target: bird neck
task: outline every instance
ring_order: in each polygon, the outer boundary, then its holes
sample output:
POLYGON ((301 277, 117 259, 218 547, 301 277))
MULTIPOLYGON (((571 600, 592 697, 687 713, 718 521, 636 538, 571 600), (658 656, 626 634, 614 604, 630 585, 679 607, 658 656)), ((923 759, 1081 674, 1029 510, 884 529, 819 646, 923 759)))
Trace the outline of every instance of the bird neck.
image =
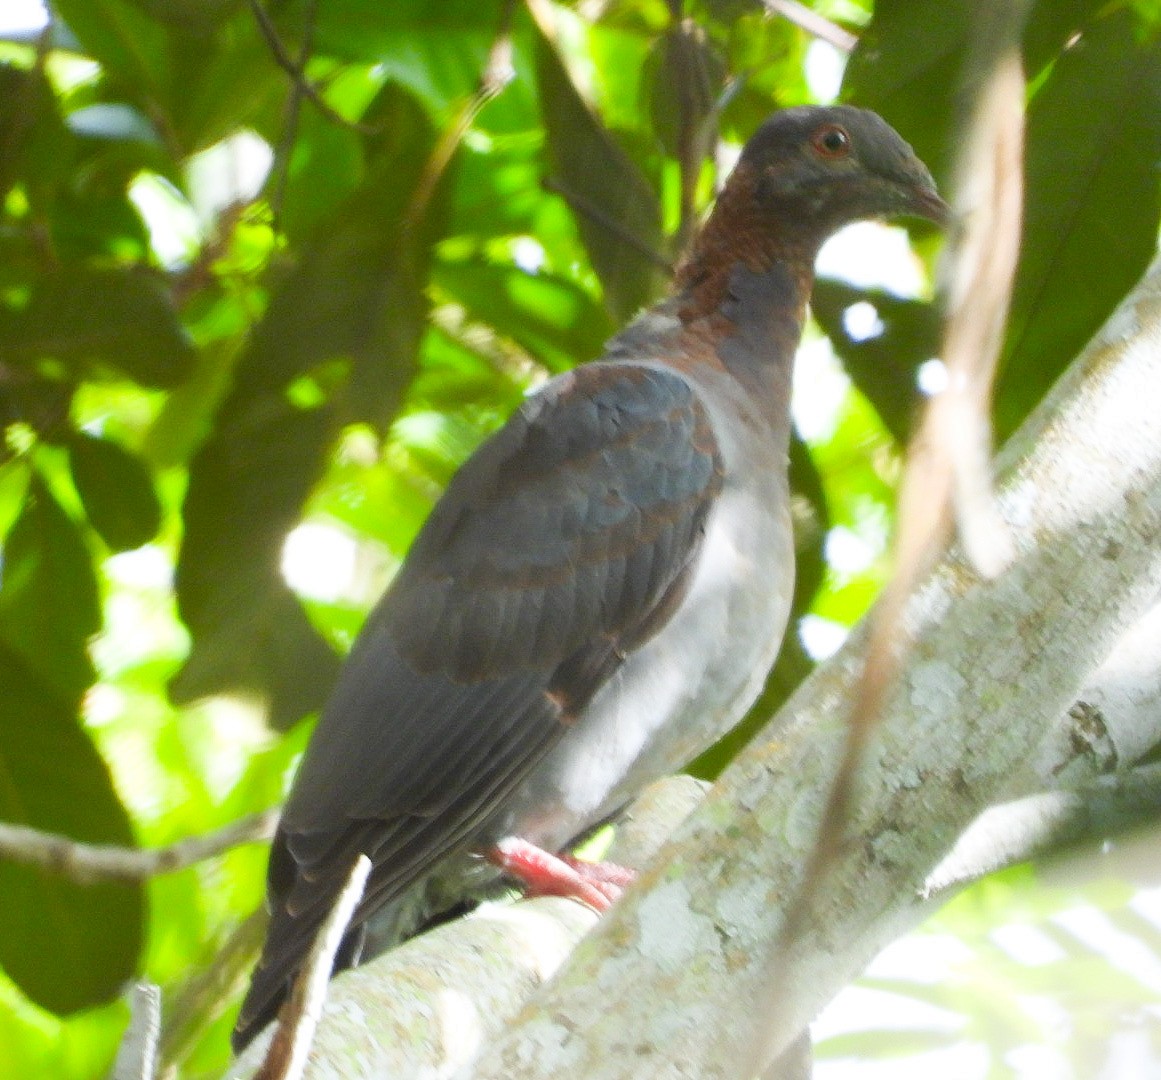
POLYGON ((771 415, 784 415, 789 406, 790 373, 801 336, 814 277, 813 266, 820 242, 794 223, 802 220, 795 215, 776 218, 747 209, 755 204, 736 189, 726 192, 678 271, 676 309, 686 333, 712 342, 719 362, 762 402, 771 415))

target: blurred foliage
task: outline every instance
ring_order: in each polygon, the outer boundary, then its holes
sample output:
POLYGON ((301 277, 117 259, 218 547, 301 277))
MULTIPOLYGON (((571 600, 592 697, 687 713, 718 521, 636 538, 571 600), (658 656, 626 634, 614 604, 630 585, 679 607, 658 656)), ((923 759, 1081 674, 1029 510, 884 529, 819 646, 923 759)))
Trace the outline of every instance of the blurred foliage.
MULTIPOLYGON (((0 40, 0 776, 0 817, 94 842, 164 844, 275 804, 345 647, 453 470, 540 380, 594 356, 619 325, 663 290, 669 267, 712 197, 718 143, 739 144, 773 110, 827 94, 818 72, 845 59, 753 0, 619 0, 581 5, 539 0, 337 0, 267 4, 276 35, 328 107, 325 113, 293 86, 242 0, 53 0, 50 29, 0 40), (479 95, 485 76, 512 78, 496 96, 479 95)), ((1011 432, 1135 280, 1156 248, 1161 140, 1161 15, 1155 5, 1037 0, 1027 23, 1029 189, 1023 253, 995 412, 999 432, 1011 432)), ((157 981, 172 1004, 261 898, 264 851, 255 846, 144 886, 67 884, 51 875, 0 864, 0 1075, 103 1076, 127 1015, 116 994, 134 971, 157 981)), ((916 371, 938 348, 928 289, 822 281, 800 390, 830 406, 793 453, 799 571, 795 617, 845 628, 860 618, 882 582, 898 458, 917 404, 916 371), (836 558, 834 538, 857 539, 857 557, 836 558)), ((972 22, 968 0, 820 0, 811 7, 858 36, 842 96, 886 114, 946 182, 956 137, 958 79, 972 22)), ((180 1017, 182 1075, 215 1076, 225 1063, 230 1001, 220 996, 203 1013, 180 1017)), ((761 719, 811 668, 810 653, 793 630, 755 717, 761 719)), ((750 724, 698 765, 713 774, 751 731, 750 724)), ((917 238, 928 264, 935 248, 929 231, 917 238)))
POLYGON ((1156 829, 1124 834, 1117 842, 1066 850, 1035 869, 1023 865, 988 877, 950 901, 913 934, 887 947, 858 982, 837 997, 816 1024, 816 1077, 825 1080, 846 1076, 852 1062, 859 1061, 858 1076, 904 1078, 938 1075, 1029 1078, 1080 1077, 1136 1078, 1156 1075, 1161 1065, 1161 1018, 1156 1007, 1161 976, 1161 928, 1157 915, 1160 897, 1156 829))

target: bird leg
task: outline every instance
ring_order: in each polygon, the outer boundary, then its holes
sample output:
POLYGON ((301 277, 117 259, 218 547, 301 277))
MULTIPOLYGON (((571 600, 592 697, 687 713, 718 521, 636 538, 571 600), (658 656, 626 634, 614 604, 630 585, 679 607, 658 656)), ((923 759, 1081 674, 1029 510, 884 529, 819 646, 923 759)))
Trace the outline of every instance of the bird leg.
POLYGON ((618 898, 635 876, 634 872, 612 863, 592 863, 567 855, 554 855, 528 842, 515 837, 509 837, 502 840, 489 850, 486 857, 507 874, 520 882, 529 896, 560 896, 574 899, 586 904, 599 913, 605 912, 618 898))

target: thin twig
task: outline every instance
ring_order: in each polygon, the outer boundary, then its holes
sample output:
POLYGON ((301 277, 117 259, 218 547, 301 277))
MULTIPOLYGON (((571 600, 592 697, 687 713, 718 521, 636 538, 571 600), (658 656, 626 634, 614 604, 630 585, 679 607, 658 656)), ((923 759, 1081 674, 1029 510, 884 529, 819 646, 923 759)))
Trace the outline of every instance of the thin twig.
POLYGON ((296 61, 289 53, 261 0, 249 0, 250 7, 260 31, 268 46, 275 61, 291 78, 294 92, 307 98, 328 119, 337 124, 363 134, 375 134, 382 130, 379 125, 369 125, 350 120, 339 113, 322 98, 318 90, 305 76, 305 59, 309 57, 308 41, 313 35, 313 3, 307 20, 302 59, 296 61))
MULTIPOLYGON (((786 953, 808 932, 831 871, 841 860, 856 794, 856 782, 868 744, 879 725, 905 658, 908 643, 902 615, 912 594, 950 537, 953 509, 966 471, 988 467, 986 442, 975 449, 985 460, 957 466, 956 453, 962 453, 963 434, 956 443, 948 434, 946 418, 949 408, 986 410, 1010 292, 1019 233, 1019 191, 1013 203, 1010 184, 1013 157, 1016 185, 1020 183, 1019 159, 1022 130, 1023 76, 1019 51, 1019 32, 1029 4, 993 0, 978 7, 971 61, 965 76, 971 111, 964 124, 969 134, 956 188, 963 188, 980 169, 989 175, 984 187, 990 210, 971 222, 972 243, 965 241, 965 230, 956 235, 954 258, 971 262, 968 277, 985 295, 959 311, 982 325, 973 332, 962 331, 951 380, 970 388, 954 406, 949 396, 933 401, 911 446, 900 490, 894 573, 874 610, 863 670, 847 725, 846 746, 823 812, 817 841, 794 898, 789 905, 768 970, 770 1028, 777 1030, 780 1011, 789 1007, 777 978, 786 953), (991 275, 986 287, 977 279, 979 274, 991 275), (999 253, 990 258, 980 256, 985 249, 999 253)), ((761 1034, 755 1041, 756 1055, 746 1062, 750 1072, 761 1072, 772 1057, 761 1034)), ((990 507, 990 480, 983 480, 990 507)), ((964 198, 957 189, 957 206, 964 198)))
POLYGON ((546 190, 562 196, 574 211, 589 219, 637 251, 666 273, 672 275, 674 271, 673 262, 647 244, 625 227, 622 223, 605 213, 602 209, 580 194, 572 190, 554 177, 547 176, 542 179, 542 185, 546 190))
POLYGON ((278 1025, 262 1066, 255 1076, 255 1080, 299 1080, 305 1068, 307 1057, 321 1014, 335 958, 357 907, 363 896, 373 864, 366 854, 360 854, 355 860, 345 885, 317 936, 287 1001, 280 1013, 278 1025))
POLYGON ((762 0, 763 5, 772 13, 781 16, 817 38, 826 42, 842 52, 850 53, 855 47, 859 39, 853 34, 796 0, 762 0))
MULTIPOLYGON (((313 44, 315 11, 315 0, 307 0, 307 7, 304 13, 304 26, 298 59, 294 63, 295 74, 291 78, 290 87, 284 109, 284 118, 280 137, 271 171, 275 179, 270 201, 275 232, 279 231, 289 180, 291 158, 298 134, 301 117, 301 106, 309 84, 303 75, 313 44)), ((266 22, 259 23, 273 32, 274 28, 266 17, 266 22)), ((261 7, 261 0, 251 0, 254 5, 261 7)))
POLYGON ((138 849, 85 843, 63 836, 19 825, 0 823, 0 858, 44 868, 81 883, 105 880, 140 882, 159 875, 179 871, 244 844, 266 841, 272 837, 278 818, 278 811, 273 809, 240 820, 212 833, 179 841, 164 848, 138 849))
POLYGON ((970 560, 981 574, 994 578, 1012 558, 1012 541, 996 509, 991 480, 991 443, 990 404, 1019 256, 1023 199, 1024 79, 1020 49, 1014 42, 997 61, 990 77, 980 89, 955 188, 955 216, 963 225, 946 277, 947 323, 942 356, 948 372, 948 387, 933 403, 931 429, 942 434, 954 477, 953 496, 959 537, 970 560))
POLYGON ((113 1080, 155 1080, 157 1073, 157 1061, 161 1011, 161 994, 158 986, 145 980, 134 984, 129 994, 129 1001, 131 1014, 130 1023, 120 1043, 111 1075, 113 1080))
POLYGON ((515 0, 506 0, 501 10, 499 25, 482 72, 477 90, 464 101, 451 121, 443 130, 427 161, 404 219, 404 228, 415 228, 425 215, 437 187, 461 141, 484 106, 501 92, 511 82, 515 75, 512 59, 511 24, 515 0))

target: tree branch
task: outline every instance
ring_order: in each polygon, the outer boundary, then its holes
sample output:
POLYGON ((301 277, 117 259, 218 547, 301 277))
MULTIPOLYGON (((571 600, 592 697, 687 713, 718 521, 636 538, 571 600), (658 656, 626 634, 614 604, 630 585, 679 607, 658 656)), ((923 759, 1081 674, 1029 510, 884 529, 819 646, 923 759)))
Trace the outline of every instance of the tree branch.
POLYGON ((779 1055, 765 1044, 770 1031, 778 1032, 780 1014, 790 1003, 782 974, 784 952, 805 934, 826 894, 826 884, 842 854, 857 787, 855 780, 907 658, 902 619, 915 591, 948 541, 954 505, 960 543, 973 569, 988 577, 997 575, 1012 557, 1006 529, 995 508, 991 488, 990 396, 1018 260, 1023 189, 1022 172, 1024 75, 1018 37, 1028 4, 1011 0, 982 0, 975 7, 976 26, 964 89, 969 108, 953 197, 955 231, 942 259, 947 311, 942 353, 948 376, 947 388, 930 400, 908 452, 899 492, 893 575, 875 604, 858 685, 852 690, 844 755, 832 781, 813 848, 767 963, 767 975, 754 1004, 766 1021, 755 1030, 752 1048, 741 1052, 736 1065, 739 1076, 760 1073, 779 1055))
MULTIPOLYGON (((548 897, 507 904, 487 904, 469 917, 442 926, 333 979, 311 1056, 310 1077, 338 1080, 357 1074, 390 1077, 449 1077, 502 1032, 534 990, 546 981, 598 919, 592 909, 570 900, 548 897)), ((641 794, 618 824, 610 858, 630 868, 645 865, 676 826, 700 803, 707 785, 686 776, 661 781, 641 794)), ((263 1057, 269 1034, 264 1032, 235 1063, 227 1076, 236 1080, 251 1076, 263 1057)))
POLYGON ((1053 856, 1083 843, 1099 842, 1157 818, 1161 804, 1161 765, 1144 765, 1124 773, 1102 777, 1075 790, 1056 789, 1035 794, 987 809, 973 822, 926 880, 920 895, 947 900, 946 892, 974 882, 986 875, 1030 860, 1053 856))
MULTIPOLYGON (((1161 417, 1147 389, 1161 383, 1161 266, 1158 262, 1001 456, 998 508, 1012 534, 1017 558, 996 580, 984 581, 953 551, 908 604, 902 624, 911 647, 882 724, 855 778, 847 839, 812 921, 785 951, 780 974, 789 1004, 769 1047, 776 1053, 889 940, 919 919, 922 883, 973 818, 1006 792, 1055 719, 1075 701, 1082 680, 1161 593, 1161 417)), ((767 1017, 754 1017, 735 1003, 752 999, 816 838, 820 812, 838 761, 866 635, 858 633, 842 652, 807 681, 768 730, 730 767, 708 799, 553 982, 523 1012, 523 1021, 487 1050, 471 1075, 481 1078, 584 1077, 589 1080, 646 1075, 734 1075, 735 1055, 767 1017)))
POLYGON ((158 875, 176 872, 245 844, 267 841, 273 836, 279 814, 278 810, 272 809, 240 820, 204 836, 185 839, 163 848, 139 849, 83 843, 67 837, 0 821, 0 858, 44 868, 82 883, 103 880, 139 882, 158 875))
POLYGON ((828 43, 841 52, 850 53, 858 43, 858 38, 847 30, 816 12, 797 0, 762 0, 763 5, 769 12, 779 15, 815 37, 828 43))
MULTIPOLYGON (((351 1046, 357 1044, 367 1066, 399 1080, 426 1075, 449 1076, 516 1016, 528 997, 561 962, 595 921, 584 907, 556 900, 531 900, 505 908, 492 907, 475 918, 457 921, 336 979, 317 1040, 312 1078, 323 1080, 345 1076, 351 1046)), ((985 810, 920 886, 913 910, 916 919, 944 903, 961 887, 982 875, 1077 844, 1105 838, 1155 816, 1161 785, 1161 765, 1135 765, 1161 744, 1161 672, 1154 660, 1161 652, 1161 608, 1159 604, 1126 634, 1082 690, 1079 700, 1061 717, 1014 787, 1034 793, 985 810)), ((669 829, 700 804, 705 786, 687 777, 673 777, 648 789, 618 826, 615 857, 628 865, 643 866, 669 829)), ((251 1075, 266 1039, 262 1037, 229 1074, 236 1080, 251 1075)))
POLYGON ((130 1024, 119 1046, 110 1080, 155 1080, 157 1074, 158 1047, 160 1030, 161 1002, 160 990, 155 984, 143 981, 133 985, 128 995, 131 1014, 130 1024))
MULTIPOLYGON (((350 1059, 344 1055, 356 1041, 368 1067, 398 1080, 425 1075, 449 1076, 510 1022, 533 991, 558 966, 595 921, 584 907, 556 900, 530 900, 452 923, 335 980, 318 1039, 312 1076, 319 1080, 342 1077, 350 1059), (451 1038, 456 1022, 464 1023, 466 1034, 451 1038)), ((1161 764, 1130 765, 1161 746, 1161 669, 1146 661, 1161 645, 1160 604, 1126 634, 1054 728, 1018 786, 1035 791, 1046 782, 1058 786, 985 810, 922 884, 914 911, 925 915, 980 876, 1081 843, 1102 840, 1156 816, 1161 786, 1161 764), (1097 754, 1091 750, 1094 712, 1105 735, 1097 754), (1084 716, 1088 742, 1077 734, 1077 716, 1084 716)), ((706 786, 683 775, 660 782, 644 793, 618 827, 615 858, 629 865, 645 865, 670 828, 700 804, 706 786)), ((265 1036, 234 1067, 231 1078, 249 1077, 269 1036, 265 1036)), ((170 1011, 180 1016, 192 1010, 174 1004, 170 1011)), ((217 998, 230 995, 220 986, 217 998)))
POLYGON ((353 915, 364 894, 373 863, 368 856, 360 853, 355 859, 345 884, 326 919, 319 930, 296 979, 288 999, 279 1012, 277 1026, 256 1080, 298 1080, 303 1075, 324 1002, 335 960, 353 915))

